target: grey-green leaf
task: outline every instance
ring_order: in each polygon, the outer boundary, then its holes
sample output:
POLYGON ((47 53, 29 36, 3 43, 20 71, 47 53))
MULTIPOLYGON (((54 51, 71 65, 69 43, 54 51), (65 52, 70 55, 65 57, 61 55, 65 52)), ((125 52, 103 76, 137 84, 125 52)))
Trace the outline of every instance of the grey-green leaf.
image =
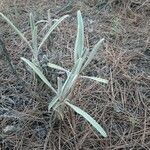
POLYGON ((67 73, 69 73, 69 71, 60 66, 57 65, 52 63, 48 63, 47 65, 52 68, 55 69, 63 71, 67 73))
POLYGON ((41 21, 37 21, 36 24, 37 25, 41 23, 48 23, 48 20, 39 20, 41 21))
POLYGON ((57 93, 58 95, 61 94, 62 86, 63 86, 62 82, 62 78, 60 77, 57 78, 58 84, 58 88, 57 93))
POLYGON ((0 14, 5 21, 11 26, 22 39, 23 40, 25 41, 32 51, 32 48, 30 44, 26 38, 24 36, 17 28, 4 14, 0 13, 0 14))
POLYGON ((31 67, 34 71, 41 79, 44 83, 48 85, 53 91, 53 92, 57 93, 55 89, 54 89, 50 83, 43 74, 38 67, 35 66, 34 63, 30 62, 28 59, 21 57, 21 59, 31 67))
POLYGON ((48 22, 50 26, 52 22, 50 11, 50 8, 47 12, 48 16, 48 22))
POLYGON ((32 38, 33 50, 33 54, 35 59, 37 60, 38 58, 37 59, 38 55, 38 49, 37 36, 37 26, 35 26, 32 32, 32 38))
POLYGON ((31 31, 32 33, 35 27, 35 23, 34 18, 32 13, 30 13, 30 23, 31 31))
POLYGON ((38 49, 42 48, 41 47, 47 39, 51 33, 63 20, 69 16, 70 15, 66 15, 62 17, 55 22, 48 31, 42 40, 41 44, 40 44, 38 49))
POLYGON ((80 72, 82 66, 83 60, 82 58, 79 58, 71 71, 68 75, 68 76, 63 86, 63 96, 67 94, 72 87, 73 87, 76 80, 80 72))
POLYGON ((34 17, 32 13, 30 13, 30 24, 32 36, 32 48, 33 46, 32 52, 35 60, 39 59, 37 58, 38 56, 38 50, 37 37, 37 27, 35 23, 34 17))
POLYGON ((53 106, 54 108, 54 105, 58 102, 59 98, 57 95, 53 98, 53 100, 49 103, 48 110, 50 110, 53 106))
POLYGON ((88 114, 84 111, 82 110, 78 107, 72 104, 67 101, 65 103, 69 106, 75 111, 82 116, 96 129, 103 137, 107 137, 107 135, 103 128, 88 114))
POLYGON ((108 82, 108 80, 100 78, 101 77, 96 77, 84 76, 80 76, 83 78, 91 79, 96 81, 99 82, 107 84, 108 82))
POLYGON ((87 60, 86 61, 82 69, 86 69, 85 68, 91 61, 94 57, 97 51, 101 45, 104 40, 104 38, 100 40, 94 47, 90 53, 87 60))
POLYGON ((78 27, 77 31, 77 35, 75 45, 74 54, 74 58, 75 64, 78 58, 81 58, 82 55, 84 50, 84 28, 82 16, 80 11, 78 11, 77 14, 78 27))

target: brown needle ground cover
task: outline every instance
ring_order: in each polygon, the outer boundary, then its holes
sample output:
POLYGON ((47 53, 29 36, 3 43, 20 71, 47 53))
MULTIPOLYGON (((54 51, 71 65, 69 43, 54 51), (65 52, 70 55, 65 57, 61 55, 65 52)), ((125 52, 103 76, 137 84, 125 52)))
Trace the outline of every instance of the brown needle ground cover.
MULTIPOLYGON (((53 32, 42 50, 39 58, 43 67, 46 62, 45 54, 51 62, 61 65, 66 68, 70 68, 73 62, 72 55, 76 32, 76 12, 80 9, 83 15, 85 27, 86 47, 93 46, 101 37, 105 38, 103 50, 98 52, 90 67, 84 71, 85 75, 99 76, 109 80, 109 85, 101 85, 91 81, 85 80, 80 80, 77 84, 74 92, 72 96, 72 100, 93 117, 101 124, 108 134, 108 138, 102 138, 88 123, 81 117, 70 110, 65 109, 67 114, 64 121, 57 120, 53 115, 47 111, 47 106, 53 95, 45 85, 38 81, 30 74, 30 70, 23 64, 19 57, 23 56, 30 59, 31 53, 24 43, 4 21, 0 20, 0 36, 3 40, 8 51, 13 65, 17 70, 20 80, 18 80, 11 70, 4 55, 0 56, 0 148, 3 150, 44 150, 58 150, 112 150, 133 149, 138 150, 150 149, 150 55, 150 0, 105 0, 77 1, 73 0, 69 2, 65 0, 55 0, 51 1, 45 0, 39 0, 35 1, 27 0, 0 0, 0 11, 9 17, 20 30, 30 39, 30 32, 28 16, 30 12, 34 13, 37 20, 45 19, 47 14, 46 10, 50 9, 52 18, 59 18, 65 14, 69 14, 70 18, 61 23, 58 29, 53 32)), ((44 69, 45 73, 49 79, 56 87, 56 75, 63 76, 57 72, 49 70, 46 66, 44 69)))

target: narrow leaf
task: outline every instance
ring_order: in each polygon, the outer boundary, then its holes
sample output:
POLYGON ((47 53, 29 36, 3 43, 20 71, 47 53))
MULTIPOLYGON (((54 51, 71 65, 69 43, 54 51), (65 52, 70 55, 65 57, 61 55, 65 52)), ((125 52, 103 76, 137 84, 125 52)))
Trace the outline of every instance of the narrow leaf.
POLYGON ((107 137, 107 135, 103 128, 88 114, 84 111, 82 110, 78 107, 66 101, 65 103, 69 106, 76 112, 82 116, 96 129, 103 137, 107 137))
POLYGON ((38 54, 38 50, 37 37, 37 25, 36 27, 34 17, 32 13, 30 13, 30 24, 32 36, 32 48, 33 46, 32 52, 35 60, 37 60, 38 54))
POLYGON ((24 36, 17 28, 16 26, 15 28, 15 26, 6 16, 1 13, 0 14, 5 21, 12 27, 15 31, 22 39, 23 40, 25 41, 32 51, 32 47, 28 41, 24 36))
POLYGON ((37 59, 38 55, 38 50, 37 37, 37 26, 35 26, 33 30, 32 36, 33 50, 33 54, 35 59, 37 60, 38 58, 37 59))
POLYGON ((55 22, 51 27, 44 37, 41 43, 42 44, 40 44, 38 49, 42 48, 41 47, 47 39, 51 33, 63 20, 69 16, 70 15, 66 15, 62 17, 55 22))
POLYGON ((83 78, 91 79, 99 82, 107 84, 108 82, 108 80, 97 77, 84 76, 80 76, 83 78))
POLYGON ((78 58, 78 60, 71 71, 68 76, 63 86, 63 91, 62 89, 63 93, 63 96, 66 95, 73 86, 80 72, 82 66, 83 60, 81 57, 79 60, 78 58))
POLYGON ((79 75, 80 72, 82 67, 83 62, 84 62, 83 58, 79 58, 74 65, 71 71, 71 74, 75 74, 79 75))
POLYGON ((49 103, 48 110, 49 110, 58 102, 59 98, 58 96, 55 96, 51 102, 49 103))
POLYGON ((82 72, 83 70, 84 64, 86 61, 89 53, 89 49, 87 48, 85 48, 84 53, 82 55, 83 63, 82 61, 82 66, 80 71, 82 72))
POLYGON ((55 69, 63 71, 67 73, 69 72, 69 71, 60 66, 57 65, 52 63, 48 63, 47 65, 52 68, 55 69))
POLYGON ((30 18, 29 16, 30 19, 30 23, 31 31, 33 34, 34 27, 35 29, 35 24, 33 15, 34 14, 30 13, 30 18))
POLYGON ((50 8, 47 12, 48 16, 48 22, 51 27, 52 21, 50 12, 50 8))
POLYGON ((62 78, 59 77, 57 78, 58 82, 58 88, 57 93, 58 95, 61 94, 62 86, 63 86, 62 83, 62 78))
POLYGON ((53 91, 53 92, 57 93, 55 89, 54 89, 50 83, 43 74, 38 67, 35 66, 34 63, 30 62, 28 59, 21 57, 21 59, 31 67, 34 71, 41 79, 44 83, 48 85, 53 91))
POLYGON ((48 20, 39 20, 41 21, 37 21, 36 24, 37 25, 41 23, 48 23, 48 20))
POLYGON ((84 47, 84 28, 82 16, 80 11, 78 11, 77 14, 78 27, 77 31, 77 35, 75 45, 74 56, 74 58, 75 64, 76 62, 79 57, 80 59, 83 53, 84 47))
POLYGON ((100 40, 94 47, 90 53, 87 60, 84 65, 82 69, 82 70, 85 69, 85 68, 91 61, 94 57, 97 51, 101 45, 104 40, 104 38, 100 40))
POLYGON ((77 78, 77 75, 71 74, 69 79, 68 77, 66 81, 64 84, 62 90, 63 88, 62 92, 62 96, 65 97, 67 96, 71 89, 72 89, 77 78))
POLYGON ((32 43, 35 51, 36 50, 37 52, 37 47, 36 49, 37 45, 37 28, 35 24, 34 18, 32 13, 30 13, 30 24, 32 36, 32 43))

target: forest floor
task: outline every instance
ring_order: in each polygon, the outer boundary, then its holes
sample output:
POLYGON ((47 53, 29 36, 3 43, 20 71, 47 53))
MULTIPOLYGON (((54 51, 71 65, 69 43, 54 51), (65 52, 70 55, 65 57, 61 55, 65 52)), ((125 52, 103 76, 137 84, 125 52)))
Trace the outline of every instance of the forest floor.
MULTIPOLYGON (((94 119, 98 121, 108 134, 107 139, 100 136, 81 116, 66 108, 64 120, 54 119, 53 114, 48 111, 48 102, 53 98, 53 93, 49 90, 47 86, 40 82, 32 75, 30 70, 24 65, 20 57, 31 59, 31 52, 27 46, 6 22, 0 18, 0 38, 4 43, 8 51, 11 62, 16 70, 19 77, 19 80, 11 69, 4 54, 0 54, 0 149, 5 150, 132 150, 150 150, 150 0, 72 0, 70 1, 64 0, 0 0, 0 11, 8 17, 20 30, 26 36, 28 40, 31 40, 29 21, 29 13, 33 13, 37 21, 42 19, 46 19, 49 8, 52 19, 58 19, 65 14, 69 14, 69 17, 61 23, 57 29, 53 32, 48 40, 41 50, 39 58, 42 64, 45 63, 45 55, 49 61, 70 69, 73 63, 72 59, 77 27, 77 10, 81 10, 84 22, 85 30, 85 46, 91 49, 101 38, 105 38, 103 48, 99 50, 93 61, 86 69, 83 74, 100 77, 110 80, 107 85, 99 84, 93 81, 83 80, 78 81, 72 96, 72 102, 90 114, 94 119)), ((45 68, 47 78, 56 86, 57 72, 51 72, 49 68, 45 68)), ((39 40, 43 34, 39 33, 39 40)))

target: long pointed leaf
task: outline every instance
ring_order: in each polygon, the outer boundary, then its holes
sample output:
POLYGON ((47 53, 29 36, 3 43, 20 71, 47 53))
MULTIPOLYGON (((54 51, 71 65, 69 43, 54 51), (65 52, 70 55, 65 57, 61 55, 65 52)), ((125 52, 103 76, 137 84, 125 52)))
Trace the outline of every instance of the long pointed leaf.
MULTIPOLYGON (((74 71, 72 71, 73 74, 77 74, 78 75, 80 72, 81 71, 82 65, 84 60, 83 60, 83 58, 79 58, 74 66, 75 66, 75 70, 74 71), (76 64, 77 64, 77 65, 76 64), (76 65, 76 66, 75 65, 76 65)), ((74 69, 74 68, 73 69, 74 69)))
POLYGON ((48 20, 39 20, 41 21, 37 21, 36 24, 37 25, 41 23, 48 23, 48 20))
POLYGON ((104 38, 100 40, 94 47, 90 53, 87 60, 84 65, 82 69, 82 70, 85 69, 85 68, 91 61, 94 57, 97 51, 101 45, 101 44, 104 40, 104 38))
POLYGON ((96 129, 103 137, 107 137, 107 135, 103 128, 88 114, 84 111, 82 110, 78 107, 66 101, 65 103, 69 106, 76 112, 82 116, 96 129))
POLYGON ((79 57, 80 59, 83 53, 84 47, 84 28, 82 16, 80 11, 79 12, 78 10, 77 15, 78 24, 77 35, 75 44, 74 57, 75 64, 77 60, 79 57))
POLYGON ((73 86, 80 72, 82 66, 83 60, 84 59, 80 58, 79 59, 75 65, 74 63, 74 66, 67 78, 63 86, 63 96, 66 95, 73 86))
POLYGON ((48 18, 48 22, 51 27, 52 21, 50 12, 50 8, 47 12, 48 18))
POLYGON ((0 14, 5 21, 11 26, 22 39, 23 40, 25 41, 32 51, 32 47, 28 41, 24 36, 17 28, 16 26, 15 28, 15 26, 4 14, 0 13, 0 14))
POLYGON ((32 44, 33 48, 32 52, 35 60, 37 60, 38 54, 38 50, 37 37, 37 27, 35 23, 34 17, 32 13, 30 13, 30 24, 32 36, 32 44))
POLYGON ((67 73, 69 73, 69 71, 60 66, 57 65, 52 63, 48 63, 47 65, 52 68, 55 69, 63 71, 67 73))
POLYGON ((55 96, 51 102, 49 103, 48 110, 49 110, 58 102, 59 98, 58 96, 55 96))
POLYGON ((62 83, 62 78, 58 77, 58 88, 57 93, 58 95, 61 94, 62 86, 63 86, 62 83))
POLYGON ((30 23, 31 31, 33 34, 33 31, 35 27, 35 23, 34 18, 32 13, 30 13, 30 18, 29 16, 30 19, 30 23))
POLYGON ((80 76, 83 78, 91 79, 96 81, 99 82, 107 84, 108 82, 108 80, 97 77, 84 76, 80 76))
POLYGON ((46 34, 43 39, 41 43, 42 44, 40 44, 38 49, 42 48, 41 47, 47 39, 51 33, 63 20, 69 16, 70 15, 66 15, 64 16, 59 19, 57 19, 59 20, 55 22, 46 34))
POLYGON ((33 54, 36 60, 39 58, 37 58, 38 56, 38 49, 37 36, 37 26, 35 26, 33 30, 32 36, 33 50, 33 54))
POLYGON ((41 79, 44 83, 48 85, 53 91, 53 92, 57 93, 55 89, 54 89, 50 83, 43 74, 38 67, 37 67, 31 62, 27 59, 22 57, 20 58, 31 67, 34 71, 41 79))

